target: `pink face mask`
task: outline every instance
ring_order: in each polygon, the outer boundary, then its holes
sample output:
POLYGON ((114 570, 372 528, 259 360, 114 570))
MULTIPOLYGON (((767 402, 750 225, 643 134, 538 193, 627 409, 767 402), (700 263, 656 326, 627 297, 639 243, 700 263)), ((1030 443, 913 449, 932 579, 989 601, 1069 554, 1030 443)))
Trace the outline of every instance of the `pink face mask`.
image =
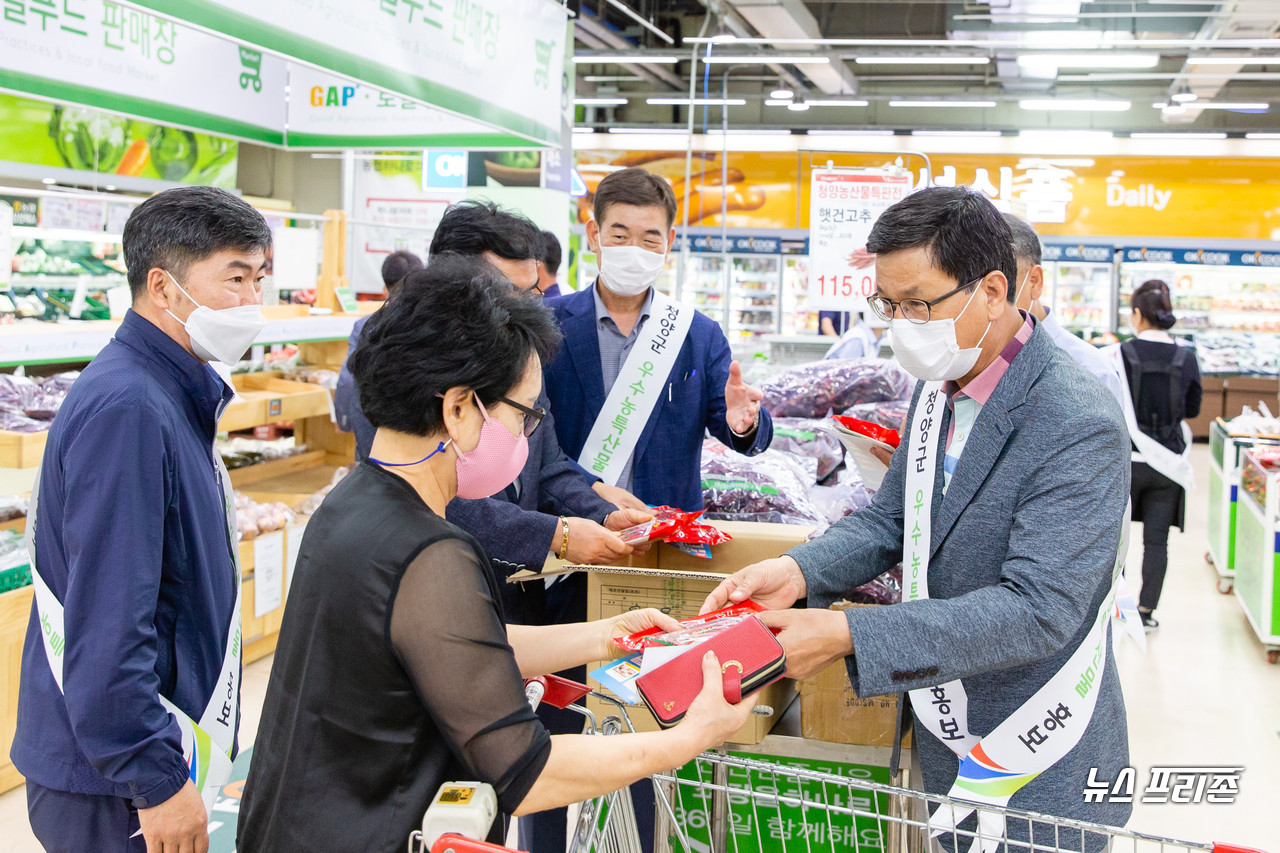
POLYGON ((503 490, 518 478, 528 458, 528 438, 522 433, 515 435, 500 421, 490 416, 477 396, 476 402, 484 418, 479 441, 475 448, 467 454, 458 449, 456 468, 458 486, 457 496, 466 499, 478 499, 487 498, 503 490))

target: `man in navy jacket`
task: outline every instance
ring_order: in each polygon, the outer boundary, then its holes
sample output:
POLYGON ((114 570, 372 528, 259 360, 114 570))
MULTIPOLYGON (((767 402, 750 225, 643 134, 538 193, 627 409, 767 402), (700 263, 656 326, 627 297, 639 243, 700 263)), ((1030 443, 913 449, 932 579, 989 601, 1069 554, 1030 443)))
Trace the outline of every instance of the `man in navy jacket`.
POLYGON ((261 215, 231 193, 206 187, 184 187, 163 192, 138 206, 125 225, 123 241, 133 304, 116 334, 75 383, 50 430, 38 487, 34 568, 54 595, 65 619, 60 689, 42 635, 42 619, 53 615, 33 607, 23 653, 16 738, 10 755, 26 779, 29 816, 37 839, 49 850, 142 851, 208 849, 206 810, 184 752, 178 721, 162 703, 162 697, 195 722, 215 704, 236 732, 239 695, 211 700, 223 687, 224 659, 238 684, 239 664, 227 651, 238 589, 229 495, 213 443, 219 414, 234 393, 207 364, 215 352, 222 361, 239 359, 224 342, 243 339, 245 348, 261 328, 260 312, 221 323, 210 336, 209 312, 258 305, 272 235, 261 215))

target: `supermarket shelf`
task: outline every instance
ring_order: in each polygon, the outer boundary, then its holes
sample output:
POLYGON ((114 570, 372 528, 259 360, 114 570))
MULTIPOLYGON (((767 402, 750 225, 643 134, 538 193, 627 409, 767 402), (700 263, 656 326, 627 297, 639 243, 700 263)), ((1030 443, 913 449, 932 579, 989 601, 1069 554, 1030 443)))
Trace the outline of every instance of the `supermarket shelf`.
POLYGON ((733 324, 730 331, 745 332, 757 332, 761 333, 768 332, 776 332, 777 327, 776 324, 752 325, 745 325, 733 324))
MULTIPOLYGON (((302 468, 289 472, 280 473, 254 481, 249 489, 242 489, 258 500, 283 500, 291 505, 314 494, 329 484, 339 466, 323 459, 319 462, 312 462, 309 467, 302 468), (290 497, 298 500, 289 501, 290 497)), ((246 471, 264 466, 260 465, 244 469, 237 469, 246 471)), ((313 454, 303 454, 309 458, 313 454)), ((320 453, 321 458, 327 454, 320 453)), ((234 480, 235 472, 231 472, 234 480)))
POLYGON ((124 273, 96 274, 87 271, 82 273, 66 273, 53 275, 13 273, 10 284, 15 288, 75 288, 85 279, 90 286, 98 286, 102 285, 115 286, 127 285, 127 277, 124 273))
POLYGON ((241 374, 233 377, 237 390, 237 397, 227 408, 218 424, 220 431, 237 431, 265 424, 325 415, 331 412, 331 398, 328 390, 317 385, 281 379, 275 373, 241 374))
POLYGON ((229 473, 233 487, 241 491, 250 486, 254 486, 253 492, 268 491, 275 492, 275 489, 262 489, 261 484, 274 481, 285 476, 309 471, 325 464, 327 455, 324 450, 303 453, 277 460, 268 461, 232 470, 229 473))
MULTIPOLYGON (((101 351, 111 339, 120 323, 115 320, 97 321, 72 321, 60 323, 22 323, 11 326, 0 327, 0 367, 49 363, 89 361, 101 351)), ((327 316, 309 316, 270 320, 254 343, 265 344, 346 340, 359 314, 336 314, 327 316)))
POLYGON ((0 467, 9 468, 30 468, 38 466, 42 460, 47 440, 47 432, 23 433, 0 430, 0 467))

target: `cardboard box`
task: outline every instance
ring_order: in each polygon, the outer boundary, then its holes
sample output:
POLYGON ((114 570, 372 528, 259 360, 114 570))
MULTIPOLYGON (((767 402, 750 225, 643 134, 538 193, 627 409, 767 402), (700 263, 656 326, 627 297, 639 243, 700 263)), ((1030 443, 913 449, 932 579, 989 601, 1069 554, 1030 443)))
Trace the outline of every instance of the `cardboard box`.
MULTIPOLYGON (((636 609, 656 607, 680 620, 697 615, 707 595, 728 575, 754 562, 777 557, 810 538, 811 526, 734 522, 712 522, 735 538, 731 541, 714 547, 712 559, 695 558, 665 544, 655 545, 646 555, 635 555, 619 566, 570 566, 549 561, 542 575, 570 572, 588 573, 588 621, 606 618, 636 609)), ((759 703, 773 707, 776 713, 770 717, 754 716, 730 739, 730 743, 756 744, 766 736, 795 696, 795 682, 785 679, 761 691, 759 703)), ((627 708, 637 731, 655 731, 659 727, 647 708, 642 705, 627 708)), ((613 706, 589 697, 587 706, 597 713, 610 713, 613 706)), ((587 665, 589 671, 606 662, 587 665)))
MULTIPOLYGON (((836 743, 877 747, 892 747, 903 695, 897 694, 860 698, 853 689, 848 676, 846 664, 843 660, 830 666, 815 676, 800 683, 801 729, 804 738, 836 743)), ((837 603, 831 608, 841 610, 868 605, 837 603)), ((908 733, 903 746, 910 747, 911 737, 908 733)))

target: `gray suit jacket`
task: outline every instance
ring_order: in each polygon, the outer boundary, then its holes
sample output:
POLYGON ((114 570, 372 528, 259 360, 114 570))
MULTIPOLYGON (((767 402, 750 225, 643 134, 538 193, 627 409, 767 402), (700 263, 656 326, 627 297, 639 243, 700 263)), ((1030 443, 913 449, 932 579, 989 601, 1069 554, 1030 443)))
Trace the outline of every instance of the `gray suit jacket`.
MULTIPOLYGON (((969 701, 969 730, 984 737, 1053 676, 1081 643, 1108 591, 1130 483, 1129 444, 1121 410, 1110 394, 1037 327, 981 411, 944 499, 942 495, 944 453, 937 453, 928 600, 848 611, 854 654, 847 659, 852 685, 863 696, 900 692, 962 679, 969 701)), ((810 607, 824 607, 902 560, 906 452, 899 452, 870 506, 843 519, 822 536, 791 551, 806 577, 810 607)), ((1016 794, 1010 807, 1120 826, 1131 812, 1128 805, 1084 803, 1083 793, 1090 768, 1098 767, 1097 779, 1113 780, 1128 761, 1126 717, 1114 657, 1108 654, 1100 695, 1085 737, 1066 757, 1016 794)), ((958 762, 949 749, 922 726, 915 727, 926 791, 946 793, 956 777, 958 762)), ((1036 838, 1051 843, 1052 831, 1040 826, 1036 838)), ((950 409, 944 406, 943 436, 949 427, 950 409)), ((1026 825, 1009 831, 1026 837, 1026 825)))

